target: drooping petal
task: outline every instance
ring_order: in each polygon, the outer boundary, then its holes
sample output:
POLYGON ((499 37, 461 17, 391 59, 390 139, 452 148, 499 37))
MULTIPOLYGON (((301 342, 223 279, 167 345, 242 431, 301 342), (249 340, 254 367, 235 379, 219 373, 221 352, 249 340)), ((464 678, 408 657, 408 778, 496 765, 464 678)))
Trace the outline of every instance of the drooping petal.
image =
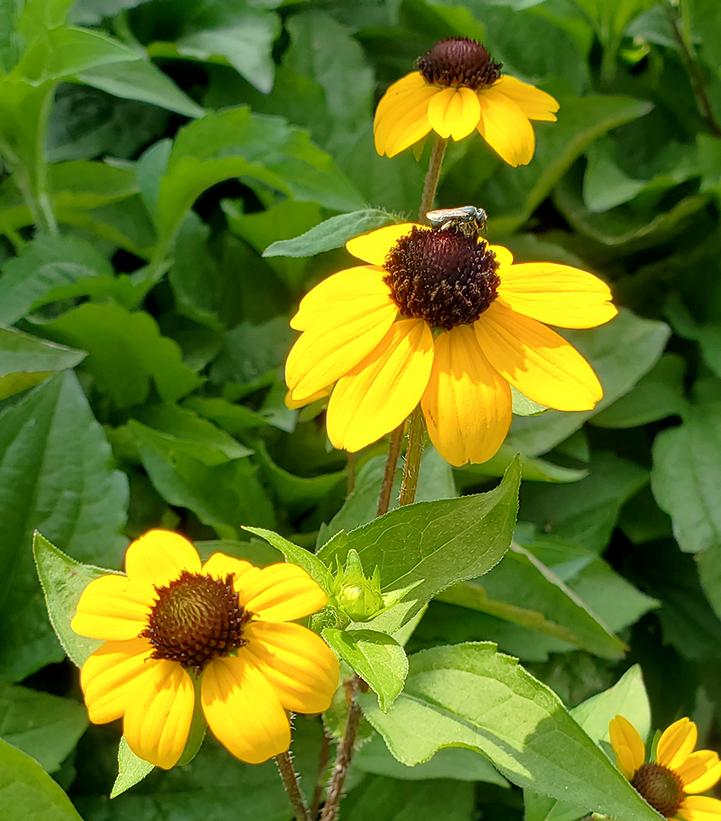
POLYGON ((419 141, 432 129, 427 116, 428 103, 438 93, 438 89, 425 83, 421 77, 421 83, 409 84, 403 89, 393 93, 389 90, 379 103, 374 120, 374 135, 376 151, 378 155, 392 157, 419 141))
POLYGON ((479 132, 493 149, 498 153, 505 162, 514 167, 527 164, 531 161, 535 148, 535 136, 528 118, 514 101, 492 87, 478 92, 482 115, 478 127, 479 132))
POLYGON ((640 735, 633 725, 623 716, 617 715, 609 724, 609 733, 610 741, 616 757, 617 766, 623 773, 626 778, 630 780, 637 769, 644 763, 645 753, 645 745, 640 735))
POLYGON ((287 391, 284 399, 284 403, 289 410, 296 410, 302 408, 318 400, 330 395, 331 391, 331 387, 328 387, 300 400, 293 400, 291 391, 287 391))
POLYGON ((253 661, 253 656, 240 650, 238 657, 218 657, 209 663, 203 673, 201 685, 201 702, 208 725, 215 736, 234 756, 248 763, 261 763, 287 750, 290 744, 290 727, 286 713, 273 688, 253 661))
POLYGON ((508 384, 491 366, 479 346, 471 327, 462 325, 440 335, 435 339, 433 365, 430 378, 422 399, 422 407, 430 438, 435 447, 450 464, 458 466, 468 461, 479 463, 488 460, 495 454, 505 438, 511 422, 512 413, 511 392, 508 384))
POLYGON ((222 553, 216 552, 209 557, 202 567, 202 573, 220 579, 224 579, 230 574, 234 576, 234 580, 237 581, 248 574, 258 570, 254 565, 247 561, 232 557, 222 553))
POLYGON ((685 793, 702 793, 712 788, 721 778, 721 762, 717 753, 709 750, 700 750, 689 755, 685 762, 674 770, 682 782, 685 793))
POLYGON ((523 263, 504 268, 501 273, 501 282, 498 293, 513 310, 542 322, 566 328, 589 328, 598 326, 612 319, 619 312, 611 302, 610 288, 599 278, 589 273, 570 266, 552 263, 523 263))
POLYGON ((721 800, 711 797, 694 795, 686 798, 676 816, 685 821, 719 821, 721 818, 721 800))
POLYGON ((252 622, 245 630, 244 637, 249 641, 244 651, 252 653, 266 678, 274 688, 281 703, 286 710, 308 714, 324 712, 329 707, 339 679, 339 663, 334 653, 317 634, 300 625, 289 623, 275 623, 252 622))
POLYGON ((478 126, 481 115, 481 109, 477 93, 468 88, 445 88, 432 97, 428 105, 428 120, 435 131, 443 138, 451 137, 457 141, 469 135, 478 126))
POLYGON ((364 314, 388 304, 391 300, 389 288, 383 280, 385 272, 377 266, 363 265, 343 270, 327 278, 314 287, 302 300, 298 310, 289 323, 293 329, 302 331, 329 324, 337 325, 360 314, 364 314))
POLYGON ((429 230, 427 226, 423 226, 412 223, 400 223, 382 227, 360 235, 347 241, 345 247, 350 254, 372 265, 383 266, 387 256, 390 251, 400 238, 409 234, 414 227, 429 230))
POLYGON ((494 368, 527 397, 539 403, 559 410, 576 411, 592 409, 603 396, 603 391, 596 375, 588 363, 563 337, 535 320, 516 313, 497 299, 473 325, 478 342, 494 368))
POLYGON ((557 118, 555 113, 559 108, 559 103, 554 97, 530 84, 524 82, 514 77, 504 75, 493 85, 493 89, 499 91, 516 103, 530 120, 555 122, 557 118))
POLYGON ((428 382, 433 361, 433 339, 430 329, 423 320, 413 319, 395 322, 380 344, 338 382, 331 396, 327 413, 327 428, 329 438, 334 447, 354 452, 377 440, 395 428, 406 418, 419 402, 428 382))
POLYGON ((201 563, 196 549, 192 543, 179 534, 161 529, 154 529, 132 542, 127 550, 125 560, 127 575, 131 579, 157 586, 162 586, 179 577, 184 570, 193 573, 199 572, 201 563))
POLYGON ((83 590, 70 626, 75 633, 92 638, 110 640, 122 640, 135 638, 145 629, 154 597, 152 588, 144 584, 139 584, 125 576, 109 574, 93 581, 83 590))
POLYGON ((135 639, 127 641, 108 641, 86 659, 81 669, 80 682, 88 712, 90 721, 96 724, 103 724, 120 718, 125 712, 139 675, 147 668, 158 663, 150 658, 152 648, 146 639, 135 639))
POLYGON ((360 312, 352 316, 340 316, 337 324, 324 323, 321 327, 305 331, 293 346, 286 361, 285 375, 293 401, 309 398, 336 381, 374 349, 387 333, 397 314, 397 306, 389 300, 382 305, 365 312, 360 312))
POLYGON ((662 733, 657 746, 656 758, 657 762, 671 769, 675 769, 684 763, 695 747, 698 736, 697 725, 686 716, 673 723, 662 733))
POLYGON ((288 563, 277 563, 247 574, 236 581, 235 587, 239 594, 240 604, 263 621, 274 622, 290 621, 307 616, 320 610, 327 604, 327 595, 305 570, 296 565, 288 563))
POLYGON ((123 730, 129 746, 135 754, 158 767, 169 769, 177 763, 185 748, 193 715, 195 698, 194 686, 189 674, 177 663, 165 660, 159 660, 148 666, 138 678, 125 712, 123 730))

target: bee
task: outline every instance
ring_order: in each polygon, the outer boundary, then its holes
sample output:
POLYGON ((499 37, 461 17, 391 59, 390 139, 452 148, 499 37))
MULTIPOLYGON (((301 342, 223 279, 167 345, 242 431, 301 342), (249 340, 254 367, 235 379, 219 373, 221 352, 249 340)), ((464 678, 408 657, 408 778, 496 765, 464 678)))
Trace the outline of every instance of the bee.
POLYGON ((447 230, 452 228, 466 236, 471 237, 477 236, 486 229, 487 215, 484 209, 476 206, 467 205, 452 208, 432 210, 425 214, 433 230, 447 230))

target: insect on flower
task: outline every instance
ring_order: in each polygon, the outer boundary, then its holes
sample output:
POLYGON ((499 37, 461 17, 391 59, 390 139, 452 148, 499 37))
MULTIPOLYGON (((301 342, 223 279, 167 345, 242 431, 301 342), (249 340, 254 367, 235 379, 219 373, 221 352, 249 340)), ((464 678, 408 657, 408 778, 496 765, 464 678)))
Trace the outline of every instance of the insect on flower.
POLYGON ((433 230, 447 230, 452 228, 469 237, 476 237, 485 230, 487 222, 487 214, 484 209, 476 206, 467 205, 452 208, 432 210, 425 214, 433 230))

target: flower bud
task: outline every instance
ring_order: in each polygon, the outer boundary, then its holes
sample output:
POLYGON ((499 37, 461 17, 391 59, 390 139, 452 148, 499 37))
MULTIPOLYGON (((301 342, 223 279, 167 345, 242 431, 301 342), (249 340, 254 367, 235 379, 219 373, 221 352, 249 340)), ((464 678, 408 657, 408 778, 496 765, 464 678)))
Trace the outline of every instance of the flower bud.
POLYGON ((336 602, 340 610, 348 616, 352 621, 367 621, 379 612, 385 606, 381 592, 379 568, 376 566, 370 578, 366 576, 359 556, 356 550, 351 549, 348 553, 344 567, 338 562, 337 574, 334 589, 336 602))

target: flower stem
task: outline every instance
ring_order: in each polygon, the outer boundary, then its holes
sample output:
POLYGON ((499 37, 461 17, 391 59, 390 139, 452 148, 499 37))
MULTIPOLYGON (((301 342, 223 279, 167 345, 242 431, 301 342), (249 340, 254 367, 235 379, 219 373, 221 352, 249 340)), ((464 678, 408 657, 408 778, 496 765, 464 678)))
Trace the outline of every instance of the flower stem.
POLYGON ((376 516, 380 516, 386 513, 389 509, 396 468, 401 448, 405 423, 402 423, 399 427, 394 430, 390 439, 383 480, 380 491, 377 511, 376 516))
POLYGON ((440 174, 447 145, 447 139, 438 138, 435 143, 431 152, 428 169, 426 175, 419 210, 419 220, 425 220, 425 216, 428 211, 432 210, 435 197, 440 178, 440 174))
POLYGON ((318 765, 318 771, 316 783, 311 803, 310 814, 313 819, 317 817, 323 793, 323 788, 324 784, 323 780, 330 756, 330 746, 331 740, 324 726, 318 765))
POLYGON ((287 794, 294 809, 296 821, 310 821, 310 815, 304 797, 301 792, 297 775, 293 763, 290 750, 275 757, 275 761, 277 766, 287 794))
POLYGON ((409 417, 408 428, 408 440, 399 496, 399 506, 411 504, 415 499, 420 469, 420 463, 425 441, 425 433, 422 412, 419 404, 409 417))

